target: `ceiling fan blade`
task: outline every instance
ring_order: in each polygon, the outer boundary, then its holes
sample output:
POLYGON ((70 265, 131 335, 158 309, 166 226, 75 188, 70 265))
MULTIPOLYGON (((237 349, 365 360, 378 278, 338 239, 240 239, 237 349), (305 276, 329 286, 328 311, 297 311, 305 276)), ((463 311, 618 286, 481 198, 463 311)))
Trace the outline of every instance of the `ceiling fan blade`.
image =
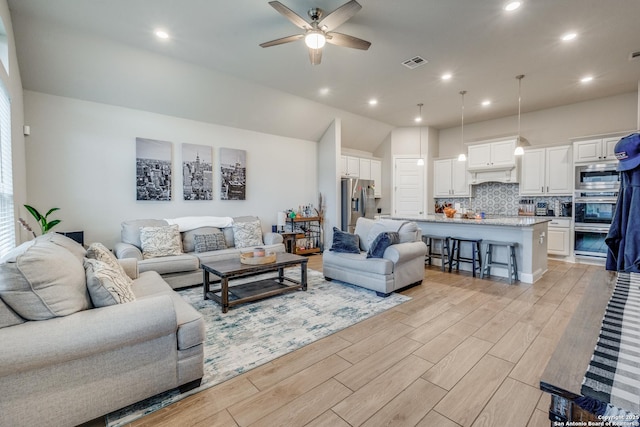
POLYGON ((278 1, 271 1, 268 3, 282 15, 291 21, 293 24, 302 29, 309 29, 310 27, 308 22, 293 11, 278 1))
POLYGON ((371 43, 365 40, 348 35, 336 32, 327 33, 326 42, 339 46, 353 48, 357 49, 366 50, 370 47, 371 43))
POLYGON ((303 38, 305 36, 302 34, 296 34, 298 35, 293 35, 281 38, 266 42, 260 44, 259 46, 263 47, 264 48, 296 41, 303 38))
POLYGON ((322 53, 322 49, 318 49, 308 48, 310 60, 312 65, 318 65, 321 63, 322 53))
POLYGON ((348 20, 356 14, 362 7, 356 0, 351 0, 336 9, 319 21, 318 26, 321 28, 326 25, 326 32, 336 28, 348 20))

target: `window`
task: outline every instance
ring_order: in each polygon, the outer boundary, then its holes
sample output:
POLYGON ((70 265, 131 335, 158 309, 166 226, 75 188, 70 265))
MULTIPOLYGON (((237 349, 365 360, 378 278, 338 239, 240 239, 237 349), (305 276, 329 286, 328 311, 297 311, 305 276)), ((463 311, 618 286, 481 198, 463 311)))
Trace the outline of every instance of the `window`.
POLYGON ((10 102, 8 94, 4 85, 0 81, 0 256, 2 256, 15 247, 15 228, 12 175, 11 134, 10 102))

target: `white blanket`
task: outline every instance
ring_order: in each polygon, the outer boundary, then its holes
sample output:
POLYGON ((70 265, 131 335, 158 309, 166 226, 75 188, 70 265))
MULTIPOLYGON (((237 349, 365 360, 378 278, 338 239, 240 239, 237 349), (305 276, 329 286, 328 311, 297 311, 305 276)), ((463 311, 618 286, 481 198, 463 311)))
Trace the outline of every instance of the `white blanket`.
POLYGON ((192 216, 190 217, 182 217, 171 219, 165 219, 169 225, 178 225, 180 233, 181 232, 187 231, 202 227, 212 227, 223 228, 231 226, 234 220, 230 217, 199 216, 192 216))

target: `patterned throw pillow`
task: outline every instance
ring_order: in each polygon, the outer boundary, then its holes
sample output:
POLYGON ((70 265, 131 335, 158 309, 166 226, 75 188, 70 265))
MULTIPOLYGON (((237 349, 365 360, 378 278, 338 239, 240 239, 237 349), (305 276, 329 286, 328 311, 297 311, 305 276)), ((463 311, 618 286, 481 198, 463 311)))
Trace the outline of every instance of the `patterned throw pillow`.
POLYGON ((234 242, 236 248, 243 248, 263 245, 262 236, 262 232, 259 219, 255 221, 241 222, 234 222, 233 226, 234 242))
POLYGON ((203 234, 198 234, 194 235, 194 240, 195 252, 198 253, 210 251, 222 250, 227 248, 226 243, 223 232, 217 232, 219 233, 203 234))
POLYGON ((97 242, 91 244, 88 248, 86 252, 86 258, 93 259, 101 261, 107 264, 115 270, 119 272, 126 282, 130 285, 133 283, 133 280, 128 276, 123 268, 118 261, 114 254, 107 248, 101 243, 97 242))
POLYGON ((85 259, 84 264, 88 290, 94 307, 102 307, 134 301, 136 299, 129 285, 120 274, 121 273, 105 262, 94 259, 85 259))
POLYGON ((182 254, 182 243, 178 225, 169 225, 171 226, 149 227, 140 227, 140 237, 144 259, 167 256, 178 255, 182 254))

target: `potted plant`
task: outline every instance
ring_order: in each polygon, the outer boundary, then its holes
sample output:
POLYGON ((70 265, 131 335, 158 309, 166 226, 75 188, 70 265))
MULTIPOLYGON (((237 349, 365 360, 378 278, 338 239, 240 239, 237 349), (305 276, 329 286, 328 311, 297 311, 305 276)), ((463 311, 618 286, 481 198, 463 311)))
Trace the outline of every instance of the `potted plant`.
POLYGON ((61 220, 57 219, 49 221, 48 216, 61 208, 52 208, 44 215, 40 214, 38 210, 33 207, 28 205, 23 205, 27 210, 36 220, 39 224, 41 229, 42 234, 47 234, 50 230, 61 222, 61 220))

